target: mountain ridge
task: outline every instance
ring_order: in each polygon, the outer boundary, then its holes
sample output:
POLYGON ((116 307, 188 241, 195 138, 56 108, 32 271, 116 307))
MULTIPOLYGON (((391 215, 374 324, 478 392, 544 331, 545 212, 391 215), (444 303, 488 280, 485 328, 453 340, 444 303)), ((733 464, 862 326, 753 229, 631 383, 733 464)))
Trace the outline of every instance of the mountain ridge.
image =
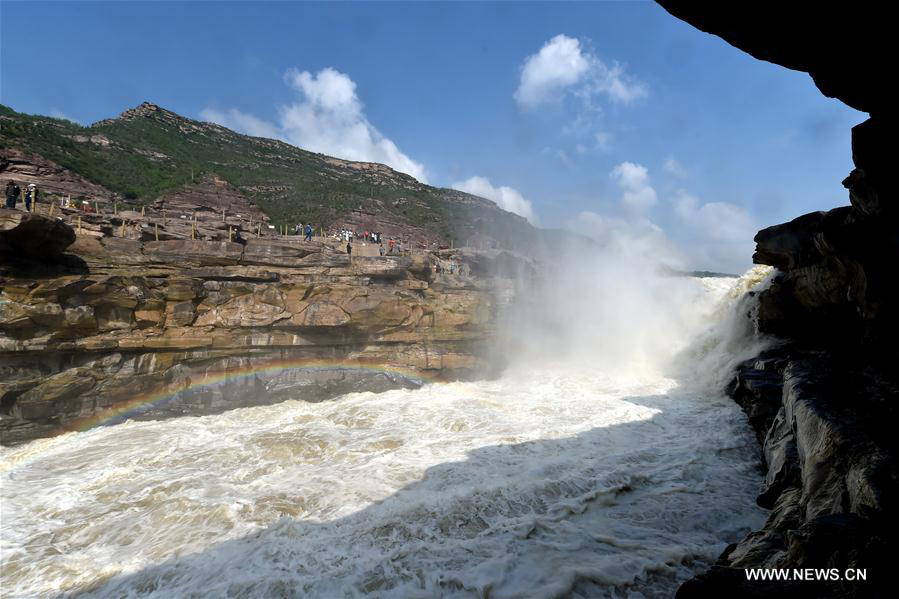
POLYGON ((533 244, 537 231, 522 217, 502 210, 492 201, 457 190, 433 187, 380 163, 351 161, 309 151, 278 140, 240 134, 217 124, 189 119, 153 103, 144 102, 114 118, 102 119, 88 126, 40 115, 27 115, 0 104, 0 152, 16 150, 46 159, 110 191, 109 196, 138 206, 150 204, 158 198, 195 182, 199 176, 214 176, 229 182, 280 226, 311 222, 326 229, 378 230, 426 245, 472 245, 517 248, 533 244))

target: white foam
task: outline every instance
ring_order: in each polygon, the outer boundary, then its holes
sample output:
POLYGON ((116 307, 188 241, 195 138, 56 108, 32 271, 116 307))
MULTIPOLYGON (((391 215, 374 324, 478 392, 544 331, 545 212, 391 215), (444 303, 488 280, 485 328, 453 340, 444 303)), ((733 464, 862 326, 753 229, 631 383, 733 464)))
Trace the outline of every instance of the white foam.
MULTIPOLYGON (((553 597, 576 593, 586 584, 598 596, 669 596, 678 583, 715 559, 724 546, 762 523, 762 512, 752 504, 760 479, 753 439, 738 408, 718 392, 644 370, 604 372, 568 364, 519 367, 497 381, 427 385, 421 389, 352 394, 330 402, 313 404, 295 401, 201 417, 152 422, 130 422, 2 451, 2 586, 6 597, 50 597, 79 592, 98 597, 255 597, 278 596, 317 597, 553 597)), ((708 297, 726 295, 725 283, 704 281, 708 297)))

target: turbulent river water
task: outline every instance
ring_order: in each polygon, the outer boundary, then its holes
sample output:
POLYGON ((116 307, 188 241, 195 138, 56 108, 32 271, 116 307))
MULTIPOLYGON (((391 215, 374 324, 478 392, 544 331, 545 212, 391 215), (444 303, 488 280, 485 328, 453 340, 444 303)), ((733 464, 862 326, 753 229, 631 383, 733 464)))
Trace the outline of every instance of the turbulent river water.
MULTIPOLYGON (((7 597, 436 597, 671 597, 678 584, 712 562, 724 547, 762 524, 763 514, 753 502, 761 478, 755 442, 738 407, 711 384, 699 384, 689 373, 627 372, 544 363, 511 369, 499 380, 426 385, 419 389, 353 394, 320 404, 294 401, 203 417, 125 423, 2 449, 2 596, 7 597)), ((693 343, 692 365, 702 365, 703 376, 737 357, 732 332, 719 322, 693 343)), ((703 279, 709 318, 724 322, 739 295, 753 280, 703 279)))

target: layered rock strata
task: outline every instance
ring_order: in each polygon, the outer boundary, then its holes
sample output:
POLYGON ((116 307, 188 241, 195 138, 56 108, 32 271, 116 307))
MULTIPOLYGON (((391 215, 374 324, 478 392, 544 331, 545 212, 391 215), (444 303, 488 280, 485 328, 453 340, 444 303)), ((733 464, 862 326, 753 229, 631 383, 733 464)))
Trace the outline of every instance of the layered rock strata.
POLYGON ((844 181, 851 205, 809 215, 759 231, 754 262, 778 268, 771 286, 760 293, 753 317, 760 333, 781 339, 781 346, 741 365, 729 390, 745 411, 762 444, 767 476, 757 502, 772 512, 764 528, 725 550, 714 569, 682 585, 677 597, 893 597, 890 560, 899 553, 899 526, 896 509, 899 486, 899 443, 894 432, 899 420, 896 400, 899 387, 895 339, 899 329, 899 292, 895 276, 899 255, 899 214, 896 209, 892 142, 897 138, 895 90, 883 75, 884 59, 890 51, 889 19, 880 7, 841 11, 803 5, 779 6, 776 13, 757 6, 734 9, 731 5, 698 5, 658 0, 669 12, 761 59, 809 73, 820 91, 872 116, 852 129, 853 170, 844 181), (790 580, 754 581, 746 575, 748 568, 785 568, 790 580), (862 569, 868 580, 847 580, 862 569), (799 580, 808 575, 818 581, 799 580))
POLYGON ((771 285, 759 293, 753 318, 758 332, 781 339, 781 347, 740 365, 729 391, 744 409, 762 444, 767 476, 756 502, 772 511, 765 527, 725 551, 714 569, 681 587, 678 597, 734 596, 755 597, 888 597, 889 558, 899 553, 899 520, 895 511, 899 493, 899 441, 893 432, 899 420, 899 372, 896 368, 899 307, 895 274, 899 253, 899 219, 887 199, 891 190, 881 158, 894 131, 875 118, 853 128, 853 156, 856 167, 843 183, 849 191, 851 205, 808 215, 759 231, 754 261, 778 268, 771 285), (746 579, 747 568, 834 569, 828 576, 845 577, 847 571, 864 570, 871 578, 863 582, 846 580, 757 582, 746 579))
POLYGON ((8 180, 15 181, 23 191, 30 184, 38 185, 42 194, 53 194, 61 197, 86 198, 103 204, 110 203, 121 199, 118 195, 90 181, 78 174, 38 155, 14 148, 6 147, 0 149, 0 184, 5 185, 8 180))
POLYGON ((771 512, 764 527, 726 549, 712 569, 682 586, 677 597, 778 597, 803 598, 891 596, 888 572, 899 547, 895 511, 899 492, 897 458, 899 446, 893 429, 898 416, 895 401, 899 384, 893 372, 863 354, 789 345, 767 352, 740 365, 729 392, 745 411, 762 444, 766 476, 756 502, 771 512), (789 571, 789 580, 766 581, 750 580, 746 571, 759 568, 789 571), (797 579, 796 572, 812 572, 808 580, 797 579), (847 580, 862 571, 865 580, 847 580))
POLYGON ((0 435, 5 445, 117 418, 209 413, 235 407, 295 399, 315 401, 352 391, 419 385, 429 380, 483 375, 491 367, 486 358, 498 305, 496 293, 511 283, 490 270, 502 256, 469 256, 475 275, 436 275, 430 253, 368 258, 347 256, 322 243, 251 238, 245 244, 187 240, 145 241, 112 237, 77 236, 61 221, 0 209, 0 248, 8 248, 0 257, 0 435), (21 228, 59 232, 62 242, 29 260, 30 268, 22 268, 22 257, 2 240, 22 238, 21 228))

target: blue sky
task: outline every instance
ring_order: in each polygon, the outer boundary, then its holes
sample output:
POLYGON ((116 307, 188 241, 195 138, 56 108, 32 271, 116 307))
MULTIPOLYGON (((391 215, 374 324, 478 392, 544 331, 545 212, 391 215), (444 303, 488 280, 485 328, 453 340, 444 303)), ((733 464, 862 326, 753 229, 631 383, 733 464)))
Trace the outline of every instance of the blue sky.
POLYGON ((481 194, 543 226, 567 227, 596 236, 635 240, 633 247, 674 248, 691 267, 735 271, 749 267, 754 230, 809 212, 848 203, 840 182, 851 168, 849 128, 866 116, 820 94, 808 76, 755 60, 714 37, 699 32, 649 2, 514 3, 12 2, 0 2, 0 101, 20 111, 64 116, 85 124, 115 115, 146 100, 193 118, 216 121, 252 134, 280 137, 302 147, 344 157, 385 162, 439 186, 453 186, 481 194))

